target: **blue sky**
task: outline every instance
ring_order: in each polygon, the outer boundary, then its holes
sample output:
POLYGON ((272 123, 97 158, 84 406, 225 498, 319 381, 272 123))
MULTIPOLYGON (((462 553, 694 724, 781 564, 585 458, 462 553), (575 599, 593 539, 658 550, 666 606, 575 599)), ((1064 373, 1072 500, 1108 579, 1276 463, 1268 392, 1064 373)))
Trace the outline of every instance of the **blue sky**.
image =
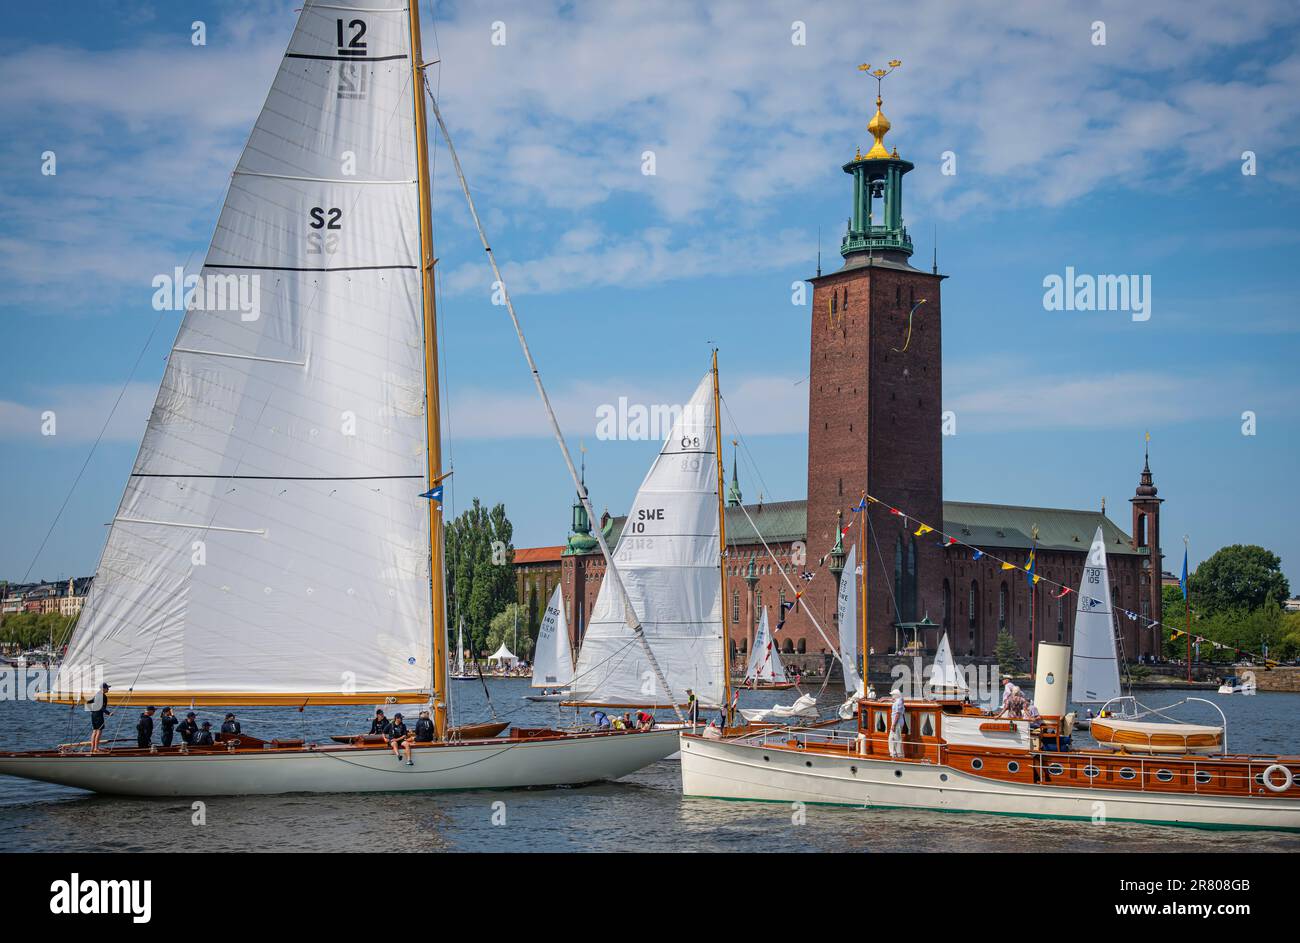
MULTIPOLYGON (((791 304, 791 284, 813 274, 820 226, 824 268, 835 268, 850 194, 841 166, 863 144, 874 90, 855 65, 903 59, 884 89, 893 145, 917 167, 906 179, 905 217, 925 268, 937 235, 943 283, 945 408, 957 413, 957 435, 944 439, 945 496, 957 500, 1108 508, 1125 530, 1148 429, 1168 555, 1190 534, 1192 564, 1228 542, 1259 543, 1276 551, 1300 591, 1300 535, 1292 490, 1300 443, 1300 315, 1294 283, 1300 239, 1300 59, 1296 7, 1286 3, 912 3, 870 12, 857 3, 571 4, 506 3, 424 5, 426 52, 440 58, 438 94, 532 345, 573 444, 585 441, 594 504, 618 512, 628 503, 657 445, 595 439, 600 404, 682 402, 706 369, 710 342, 720 345, 724 395, 751 449, 740 468, 746 498, 804 496, 808 308, 791 304), (1152 318, 1136 323, 1124 312, 1045 311, 1043 277, 1076 272, 1151 275, 1152 318), (1242 175, 1242 152, 1254 151, 1257 174, 1242 175), (655 151, 656 175, 641 173, 644 151, 655 151), (1242 435, 1244 411, 1256 414, 1256 434, 1242 435), (944 151, 954 152, 957 174, 941 173, 944 151), (492 45, 494 22, 505 23, 505 45, 492 45), (792 44, 796 20, 805 24, 806 45, 792 44)), ((0 145, 0 306, 6 355, 0 377, 1 578, 54 578, 92 571, 138 442, 179 316, 151 309, 153 275, 201 263, 230 172, 290 35, 293 2, 183 2, 28 7, 0 42, 7 133, 0 145), (57 411, 60 434, 42 438, 39 415, 57 411), (39 173, 45 150, 57 153, 57 176, 39 173), (191 45, 192 21, 205 22, 207 45, 191 45)), ((475 497, 506 503, 521 547, 565 538, 573 490, 545 428, 503 309, 490 303, 490 277, 441 148, 435 162, 435 208, 455 511, 475 497)))

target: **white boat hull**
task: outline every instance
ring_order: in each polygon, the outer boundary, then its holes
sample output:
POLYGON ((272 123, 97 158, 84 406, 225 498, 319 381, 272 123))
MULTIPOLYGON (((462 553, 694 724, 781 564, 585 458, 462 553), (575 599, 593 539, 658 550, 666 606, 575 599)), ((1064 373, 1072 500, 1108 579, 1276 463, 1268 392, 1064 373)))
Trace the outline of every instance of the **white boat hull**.
POLYGON ((500 740, 418 747, 413 752, 415 766, 408 766, 386 749, 323 748, 315 750, 271 750, 243 753, 115 755, 0 756, 0 773, 110 794, 144 796, 264 795, 290 793, 337 793, 491 789, 576 784, 619 778, 667 757, 679 748, 676 729, 642 733, 607 735, 597 734, 549 740, 500 740))
POLYGON ((834 756, 802 751, 765 749, 760 745, 683 736, 680 748, 684 796, 969 812, 1070 819, 1153 822, 1162 824, 1300 830, 1300 799, 1289 799, 1175 795, 1025 784, 982 778, 945 766, 911 762, 900 763, 854 755, 834 756))

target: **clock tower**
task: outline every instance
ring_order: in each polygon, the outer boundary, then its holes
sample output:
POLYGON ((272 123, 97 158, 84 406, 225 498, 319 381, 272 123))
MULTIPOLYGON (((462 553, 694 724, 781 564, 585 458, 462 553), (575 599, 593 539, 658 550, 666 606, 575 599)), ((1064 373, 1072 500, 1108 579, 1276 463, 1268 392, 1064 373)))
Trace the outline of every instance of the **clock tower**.
MULTIPOLYGON (((861 517, 850 513, 865 492, 939 529, 943 523, 942 482, 940 274, 911 266, 913 247, 903 215, 903 179, 915 166, 884 145, 891 124, 882 111, 881 80, 901 64, 895 59, 887 70, 859 67, 877 80, 876 109, 866 128, 874 140, 866 154, 860 150, 842 169, 851 179, 851 212, 841 246, 842 268, 813 278, 809 391, 807 539, 810 561, 829 551, 837 537, 837 512, 846 523, 861 517)), ((881 654, 894 646, 902 625, 941 617, 944 554, 934 533, 917 536, 918 522, 869 504, 871 529, 865 536, 866 598, 869 646, 881 654)), ((832 638, 836 587, 829 580, 811 583, 808 602, 832 638)), ((860 540, 857 527, 844 540, 860 540)), ((845 571, 841 579, 859 579, 845 571)))

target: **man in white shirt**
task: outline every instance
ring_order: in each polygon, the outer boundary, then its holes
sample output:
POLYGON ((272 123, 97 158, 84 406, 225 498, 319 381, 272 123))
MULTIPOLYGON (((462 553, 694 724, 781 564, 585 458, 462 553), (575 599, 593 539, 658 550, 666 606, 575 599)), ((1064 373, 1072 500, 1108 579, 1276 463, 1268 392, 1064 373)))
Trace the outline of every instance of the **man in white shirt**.
POLYGON ((1004 675, 1002 679, 1003 685, 1002 700, 1001 705, 1003 712, 1007 709, 1009 701, 1014 697, 1018 697, 1022 695, 1021 689, 1013 683, 1011 677, 1004 675))
POLYGON ((901 758, 903 754, 902 739, 905 715, 905 702, 901 687, 894 690, 890 710, 890 722, 888 738, 888 745, 890 758, 901 758))

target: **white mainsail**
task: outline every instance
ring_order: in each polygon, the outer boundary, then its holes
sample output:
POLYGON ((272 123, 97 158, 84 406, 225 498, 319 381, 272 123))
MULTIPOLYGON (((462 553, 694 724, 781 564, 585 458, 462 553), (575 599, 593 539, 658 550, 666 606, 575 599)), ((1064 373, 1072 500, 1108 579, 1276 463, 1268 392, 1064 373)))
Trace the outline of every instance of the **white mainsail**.
POLYGON ((946 634, 945 632, 940 641, 932 666, 928 686, 932 692, 958 696, 963 696, 969 693, 969 687, 966 678, 955 663, 946 634))
POLYGON ((565 617, 561 584, 557 585, 549 601, 539 629, 535 651, 531 686, 535 688, 565 687, 573 682, 573 656, 567 621, 565 617))
POLYGON ((702 707, 722 706, 724 661, 719 563, 719 531, 712 374, 706 375, 678 418, 636 495, 613 555, 630 603, 640 620, 648 644, 671 692, 661 690, 643 647, 626 622, 623 606, 612 580, 603 581, 584 636, 575 673, 574 700, 615 705, 660 706, 685 703, 687 688, 694 691, 702 707))
POLYGON ((860 657, 857 601, 856 546, 851 546, 846 558, 840 581, 837 610, 837 617, 841 660, 846 692, 851 696, 863 696, 863 681, 859 674, 860 657))
POLYGON ((204 264, 196 299, 184 316, 130 477, 56 687, 62 695, 85 695, 91 667, 118 689, 138 692, 280 694, 347 691, 360 695, 427 691, 431 680, 430 555, 425 480, 426 436, 420 239, 410 32, 406 7, 383 0, 349 0, 347 7, 307 3, 298 19, 288 50, 237 166, 204 264))
POLYGON ((1072 664, 1071 699, 1077 703, 1103 703, 1121 694, 1107 563, 1102 528, 1098 526, 1086 562, 1078 594, 1072 664))
POLYGON ((744 677, 744 683, 748 684, 754 681, 776 683, 785 683, 787 679, 774 639, 769 630, 767 609, 763 608, 744 677))

